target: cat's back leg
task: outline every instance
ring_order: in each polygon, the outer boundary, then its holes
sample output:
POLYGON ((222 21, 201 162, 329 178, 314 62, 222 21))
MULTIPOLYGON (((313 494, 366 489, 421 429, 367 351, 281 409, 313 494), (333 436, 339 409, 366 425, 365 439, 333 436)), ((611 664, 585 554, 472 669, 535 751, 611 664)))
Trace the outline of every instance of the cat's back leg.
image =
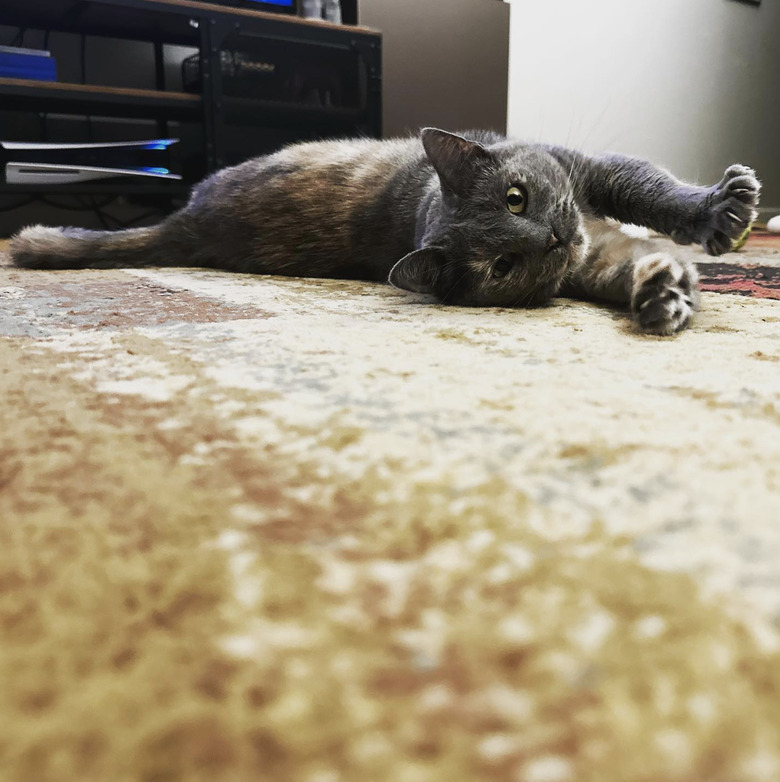
POLYGON ((680 252, 675 252, 669 241, 638 238, 627 234, 617 222, 589 219, 586 224, 592 241, 586 259, 564 286, 561 294, 588 300, 606 301, 629 306, 633 317, 641 331, 651 334, 669 336, 687 328, 699 304, 698 277, 695 264, 680 252))
POLYGON ((298 168, 277 154, 249 160, 237 166, 220 170, 195 186, 187 204, 181 212, 196 240, 192 255, 193 264, 233 271, 256 273, 274 273, 279 269, 274 254, 284 254, 284 248, 289 245, 289 231, 276 224, 281 202, 289 200, 288 189, 283 184, 298 168))
POLYGON ((631 310, 635 320, 643 332, 665 336, 674 334, 686 328, 690 323, 699 304, 698 277, 695 264, 672 253, 660 251, 641 255, 633 264, 630 300, 631 310))

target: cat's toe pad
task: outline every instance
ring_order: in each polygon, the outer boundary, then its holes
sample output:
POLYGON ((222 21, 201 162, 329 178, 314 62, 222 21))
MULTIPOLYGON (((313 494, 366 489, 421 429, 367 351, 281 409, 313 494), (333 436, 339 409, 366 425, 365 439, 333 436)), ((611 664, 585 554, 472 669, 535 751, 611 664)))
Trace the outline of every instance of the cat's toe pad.
POLYGON ((678 260, 666 253, 655 253, 639 259, 634 267, 633 285, 631 305, 633 314, 643 332, 666 336, 676 333, 688 325, 697 306, 698 298, 696 286, 697 276, 693 265, 678 260))
POLYGON ((700 233, 699 240, 706 251, 712 255, 719 255, 732 249, 734 241, 740 238, 756 218, 761 186, 753 170, 745 166, 737 164, 729 167, 720 183, 712 188, 707 203, 707 207, 700 233))

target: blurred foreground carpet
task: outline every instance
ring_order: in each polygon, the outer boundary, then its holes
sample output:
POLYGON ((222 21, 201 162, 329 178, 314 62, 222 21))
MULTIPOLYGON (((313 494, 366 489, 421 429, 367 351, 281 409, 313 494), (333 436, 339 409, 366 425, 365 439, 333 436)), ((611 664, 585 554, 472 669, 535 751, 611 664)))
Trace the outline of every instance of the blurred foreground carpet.
MULTIPOLYGON (((437 307, 380 285, 238 276, 198 270, 34 272, 0 268, 0 774, 3 782, 198 782, 471 782, 778 782, 780 761, 780 301, 707 292, 693 329, 672 340, 639 336, 622 312, 565 300, 535 311, 485 311, 437 307)), ((776 266, 776 250, 751 248, 718 262, 776 266)))

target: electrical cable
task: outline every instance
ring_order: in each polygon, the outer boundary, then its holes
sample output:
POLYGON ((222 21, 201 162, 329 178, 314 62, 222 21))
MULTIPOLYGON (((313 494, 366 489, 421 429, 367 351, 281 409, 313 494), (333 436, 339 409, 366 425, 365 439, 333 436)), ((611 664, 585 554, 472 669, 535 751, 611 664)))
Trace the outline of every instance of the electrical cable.
POLYGON ((121 220, 108 212, 104 211, 104 207, 115 201, 117 197, 112 197, 100 205, 96 204, 94 198, 91 199, 91 209, 96 215, 103 226, 108 230, 120 230, 134 226, 137 223, 152 216, 159 216, 158 212, 154 211, 148 212, 126 220, 121 220))
POLYGON ((114 218, 118 224, 118 228, 123 229, 134 227, 139 223, 150 218, 163 219, 167 214, 162 210, 152 210, 125 221, 119 221, 118 219, 114 218))
POLYGON ((109 231, 116 229, 110 225, 104 214, 100 209, 93 207, 91 210, 97 217, 103 228, 109 231))
POLYGON ((39 196, 37 200, 53 208, 67 211, 82 212, 91 212, 95 214, 103 227, 107 230, 113 230, 102 210, 111 203, 116 200, 116 196, 109 196, 101 203, 96 203, 94 197, 82 196, 78 194, 74 194, 70 197, 75 200, 75 204, 67 204, 56 201, 48 196, 39 196))
POLYGON ((58 198, 72 198, 75 203, 64 203, 45 195, 32 195, 13 204, 0 207, 0 213, 11 212, 34 203, 41 203, 55 209, 74 212, 92 212, 98 219, 101 225, 105 230, 114 231, 135 227, 140 223, 151 218, 155 218, 159 221, 165 218, 169 212, 162 208, 156 208, 137 215, 127 220, 122 220, 105 211, 105 208, 115 202, 120 196, 108 195, 99 203, 95 196, 61 193, 58 198))
POLYGON ((143 220, 153 217, 161 219, 167 215, 163 209, 151 210, 126 220, 122 220, 104 210, 116 201, 119 196, 108 195, 99 203, 95 196, 75 194, 61 194, 61 197, 70 197, 76 200, 76 204, 69 204, 54 200, 49 196, 44 195, 32 198, 31 201, 36 200, 53 208, 67 211, 84 212, 91 212, 95 214, 105 230, 119 230, 132 227, 143 220))
POLYGON ((10 212, 28 205, 32 203, 38 199, 34 196, 31 196, 12 205, 0 206, 0 212, 10 212))
POLYGON ((49 196, 38 196, 37 200, 51 207, 68 211, 91 211, 95 208, 104 208, 113 201, 115 200, 115 196, 108 196, 104 202, 96 207, 91 204, 87 204, 82 200, 83 196, 76 194, 60 194, 60 197, 69 197, 75 199, 78 203, 78 205, 60 203, 54 200, 49 196))

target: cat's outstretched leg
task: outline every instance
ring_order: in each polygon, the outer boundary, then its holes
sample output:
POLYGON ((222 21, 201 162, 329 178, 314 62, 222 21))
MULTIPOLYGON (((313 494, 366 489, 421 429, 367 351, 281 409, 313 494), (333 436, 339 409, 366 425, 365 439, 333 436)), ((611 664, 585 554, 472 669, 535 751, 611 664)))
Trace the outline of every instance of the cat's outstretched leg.
POLYGON ((589 220, 588 227, 592 242, 587 258, 563 287, 560 294, 590 300, 601 300, 630 305, 632 314, 640 329, 646 333, 667 336, 677 333, 688 326, 698 305, 698 277, 694 263, 669 253, 658 241, 635 239, 622 232, 619 225, 601 221, 589 220))
POLYGON ((719 183, 708 188, 683 183, 665 171, 644 160, 617 154, 590 156, 560 147, 549 147, 548 151, 568 170, 578 203, 582 209, 595 215, 644 226, 668 235, 681 244, 699 243, 710 255, 719 255, 730 250, 733 244, 756 218, 761 186, 753 170, 743 165, 730 165, 719 183))

